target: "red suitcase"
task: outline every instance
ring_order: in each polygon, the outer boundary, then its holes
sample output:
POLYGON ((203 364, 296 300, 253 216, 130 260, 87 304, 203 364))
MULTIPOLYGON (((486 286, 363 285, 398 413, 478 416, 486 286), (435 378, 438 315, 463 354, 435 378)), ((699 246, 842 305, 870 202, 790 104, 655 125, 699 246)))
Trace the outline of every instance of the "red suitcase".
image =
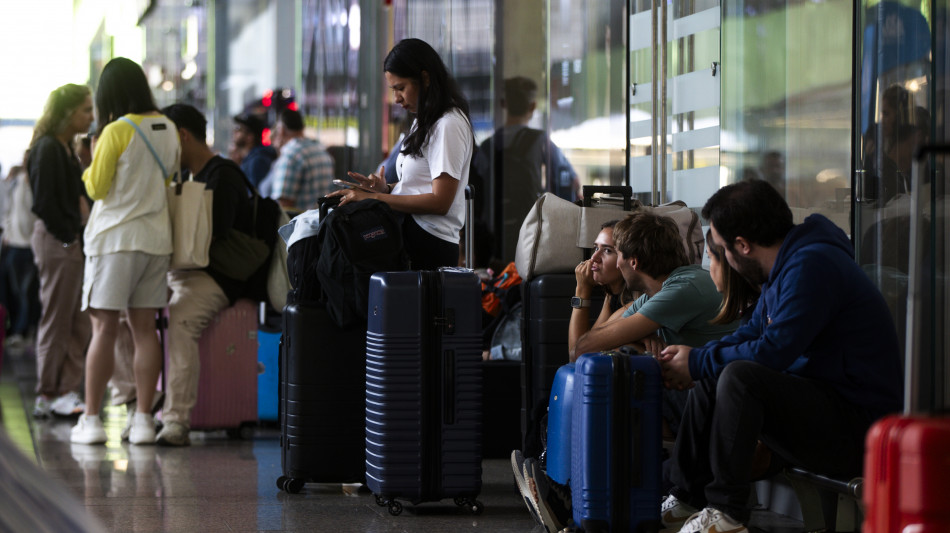
POLYGON ((911 531, 915 533, 950 532, 950 507, 946 503, 946 497, 950 492, 950 419, 934 417, 893 415, 878 421, 869 431, 866 442, 864 493, 866 512, 862 530, 866 533, 889 533, 911 531))
POLYGON ((257 306, 250 300, 240 299, 234 305, 223 310, 215 317, 204 331, 199 341, 200 368, 197 400, 191 416, 191 430, 227 429, 231 436, 249 437, 258 419, 257 388, 258 376, 257 306))

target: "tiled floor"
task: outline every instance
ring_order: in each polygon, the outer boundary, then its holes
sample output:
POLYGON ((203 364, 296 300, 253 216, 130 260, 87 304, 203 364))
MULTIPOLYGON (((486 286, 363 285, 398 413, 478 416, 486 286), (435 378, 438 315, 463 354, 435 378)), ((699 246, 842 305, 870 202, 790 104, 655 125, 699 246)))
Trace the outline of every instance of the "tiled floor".
MULTIPOLYGON (((483 488, 479 499, 484 505, 484 512, 477 517, 447 501, 406 507, 400 516, 391 516, 385 507, 378 507, 372 494, 339 485, 307 485, 300 494, 289 494, 277 489, 275 480, 281 475, 279 437, 275 428, 259 428, 251 440, 230 440, 224 432, 192 433, 192 447, 179 448, 120 444, 118 435, 124 420, 124 409, 106 409, 106 426, 110 439, 107 446, 70 445, 68 433, 75 420, 57 419, 36 422, 29 415, 32 408, 35 365, 31 350, 7 350, 0 382, 0 404, 3 414, 2 424, 8 436, 50 476, 50 482, 64 485, 109 532, 319 531, 350 532, 414 532, 435 533, 468 530, 542 533, 544 529, 534 523, 515 488, 507 459, 488 459, 483 462, 483 488)), ((757 512, 752 522, 762 531, 788 533, 801 530, 801 523, 771 513, 757 512)), ((15 512, 0 502, 0 513, 15 512)))

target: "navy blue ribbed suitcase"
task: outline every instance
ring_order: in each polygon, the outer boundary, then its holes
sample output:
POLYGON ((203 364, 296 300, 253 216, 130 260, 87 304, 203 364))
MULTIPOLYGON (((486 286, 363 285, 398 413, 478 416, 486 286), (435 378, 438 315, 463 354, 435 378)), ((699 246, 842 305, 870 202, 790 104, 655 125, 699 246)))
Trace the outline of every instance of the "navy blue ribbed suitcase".
POLYGON ((585 354, 576 361, 573 399, 571 460, 571 490, 574 522, 587 532, 659 531, 660 525, 660 497, 662 443, 661 416, 662 385, 659 365, 652 356, 611 353, 585 354))
POLYGON ((365 457, 364 453, 365 429, 364 422, 365 337, 363 325, 341 328, 336 325, 325 308, 319 303, 290 303, 283 310, 283 332, 279 348, 278 415, 281 433, 281 458, 282 474, 277 481, 277 488, 292 493, 300 492, 305 482, 359 483, 364 480, 365 457))
POLYGON ((481 315, 480 287, 477 277, 470 269, 443 268, 436 271, 384 272, 375 274, 370 278, 366 360, 366 482, 380 506, 388 506, 390 514, 397 515, 403 510, 397 499, 407 500, 413 504, 453 497, 458 506, 467 506, 476 514, 482 511, 482 504, 475 500, 481 489, 482 432, 481 315))

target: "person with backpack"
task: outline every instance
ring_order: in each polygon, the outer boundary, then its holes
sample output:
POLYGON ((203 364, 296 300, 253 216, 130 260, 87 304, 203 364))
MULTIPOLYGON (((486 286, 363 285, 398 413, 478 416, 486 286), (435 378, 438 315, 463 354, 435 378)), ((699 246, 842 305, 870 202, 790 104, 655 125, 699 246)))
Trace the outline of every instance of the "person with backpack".
POLYGON ((248 235, 259 235, 272 251, 276 237, 274 230, 278 206, 274 201, 258 197, 255 216, 255 197, 248 179, 237 164, 213 153, 206 143, 206 119, 200 111, 188 104, 174 104, 161 110, 176 126, 182 145, 181 165, 194 175, 194 179, 213 191, 211 264, 203 269, 168 271, 168 285, 171 295, 168 305, 168 354, 166 394, 162 411, 163 427, 157 437, 157 443, 170 446, 189 446, 189 423, 197 398, 199 378, 199 340, 203 331, 219 312, 231 305, 241 296, 260 301, 265 299, 267 269, 269 262, 265 259, 247 279, 239 279, 215 257, 223 241, 236 238, 238 232, 248 235))
POLYGON ((517 76, 504 80, 504 95, 500 103, 506 112, 504 125, 480 145, 473 160, 473 166, 476 174, 472 179, 488 191, 495 205, 491 222, 498 238, 495 254, 505 260, 513 260, 522 222, 539 196, 548 190, 571 202, 580 197, 580 185, 576 172, 560 150, 542 130, 532 128, 528 125, 536 109, 537 84, 529 78, 517 76))
POLYGON ((430 45, 418 39, 404 39, 395 45, 384 60, 384 75, 397 104, 416 116, 408 134, 402 143, 396 164, 399 181, 392 185, 385 183, 385 169, 381 167, 378 173, 365 176, 355 172, 348 173, 364 189, 353 187, 331 193, 327 196, 341 196, 340 206, 370 198, 384 202, 396 211, 405 214, 402 225, 403 237, 413 270, 421 270, 458 265, 460 232, 464 222, 465 208, 464 190, 469 181, 470 163, 474 148, 474 134, 469 117, 469 105, 438 54, 430 45))

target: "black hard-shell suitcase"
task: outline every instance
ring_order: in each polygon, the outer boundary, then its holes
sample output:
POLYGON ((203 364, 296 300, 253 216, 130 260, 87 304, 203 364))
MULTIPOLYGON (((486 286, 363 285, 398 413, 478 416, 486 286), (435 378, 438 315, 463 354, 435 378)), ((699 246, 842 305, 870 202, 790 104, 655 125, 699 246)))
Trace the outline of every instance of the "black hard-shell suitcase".
POLYGON ((360 483, 364 481, 365 399, 364 387, 365 373, 365 334, 362 325, 343 329, 337 326, 322 305, 290 303, 285 307, 283 317, 283 333, 279 353, 279 417, 281 433, 281 458, 282 474, 277 481, 277 487, 291 493, 299 492, 306 482, 360 483))
POLYGON ((414 504, 453 497, 458 506, 467 506, 476 514, 482 511, 482 504, 475 500, 481 489, 482 398, 481 323, 480 286, 476 275, 468 269, 443 268, 435 271, 386 272, 373 274, 370 281, 366 360, 366 482, 380 506, 388 506, 390 514, 397 515, 403 510, 397 499, 407 500, 414 504))
MULTIPOLYGON (((576 280, 574 273, 566 274, 545 274, 522 284, 523 326, 522 351, 522 408, 521 413, 523 444, 522 451, 525 457, 538 457, 543 449, 541 420, 547 412, 548 402, 555 374, 560 367, 569 362, 568 331, 572 310, 569 299, 575 294, 576 280)), ((595 290, 591 305, 591 322, 595 321, 603 304, 603 293, 595 290)))

